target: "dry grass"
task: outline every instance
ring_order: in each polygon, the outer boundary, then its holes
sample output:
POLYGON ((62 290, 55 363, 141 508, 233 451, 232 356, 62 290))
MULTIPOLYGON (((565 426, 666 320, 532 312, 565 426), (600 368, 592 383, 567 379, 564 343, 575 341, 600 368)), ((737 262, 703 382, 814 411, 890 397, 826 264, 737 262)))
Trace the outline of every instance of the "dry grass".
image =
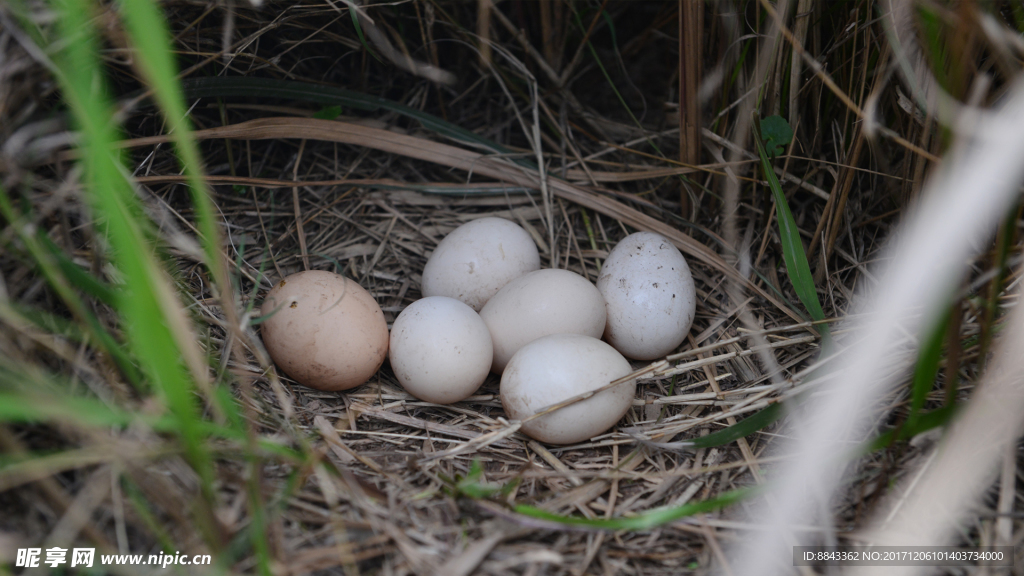
MULTIPOLYGON (((796 139, 775 163, 803 239, 825 313, 840 344, 854 293, 871 290, 880 246, 919 196, 923 180, 950 141, 938 124, 912 107, 892 69, 894 57, 872 3, 789 2, 788 28, 778 32, 766 1, 704 6, 701 165, 680 164, 678 3, 604 3, 608 18, 597 15, 598 2, 475 3, 417 1, 361 8, 362 43, 345 3, 216 4, 176 2, 164 5, 185 77, 248 76, 347 88, 429 113, 511 149, 500 155, 440 134, 394 111, 345 109, 335 120, 312 118, 322 105, 260 94, 188 100, 225 239, 242 319, 281 276, 307 268, 333 270, 355 279, 374 295, 390 322, 420 295, 420 272, 436 243, 461 223, 488 215, 510 218, 532 233, 546 266, 571 269, 592 280, 615 243, 633 229, 655 230, 671 238, 686 254, 699 290, 695 325, 679 353, 651 365, 635 364, 641 382, 632 409, 615 429, 582 445, 554 448, 527 439, 505 420, 493 374, 473 398, 447 407, 421 402, 404 392, 386 365, 370 382, 345 394, 317 392, 275 373, 252 327, 233 331, 204 267, 191 200, 157 112, 143 105, 124 109, 132 171, 209 363, 211 381, 230 384, 257 439, 293 449, 302 459, 262 451, 257 466, 241 456, 242 439, 210 440, 216 458, 214 541, 197 529, 195 504, 202 483, 173 437, 146 425, 99 427, 49 421, 0 423, 0 572, 16 547, 80 544, 106 551, 215 553, 231 572, 382 574, 674 574, 730 566, 726 553, 752 530, 743 503, 634 532, 573 528, 518 513, 510 505, 532 505, 552 513, 596 519, 630 517, 658 507, 677 507, 764 482, 786 456, 773 451, 773 439, 789 434, 786 421, 721 447, 690 449, 683 441, 723 429, 767 406, 814 392, 829 376, 817 373, 821 323, 809 323, 786 273, 773 204, 749 144, 748 110, 762 117, 780 113, 795 123, 796 139), (457 484, 478 461, 484 472, 477 484, 509 486, 508 493, 475 499, 457 484), (265 524, 268 565, 244 538, 257 521, 265 524)), ((35 225, 78 265, 110 283, 118 279, 80 193, 79 176, 45 58, 0 6, 0 176, 9 195, 23 202, 35 225)), ((0 238, 0 356, 29 375, 56 374, 75 390, 141 415, 161 413, 160 399, 135 391, 95 343, 25 321, 28 308, 71 319, 72 312, 44 279, 6 220, 0 238)), ((971 397, 1020 276, 1020 246, 1013 240, 1004 277, 994 246, 982 246, 953 305, 954 325, 926 409, 971 397)), ((976 104, 995 102, 1020 66, 1020 52, 1005 53, 981 32, 984 10, 1004 28, 1015 26, 1012 9, 930 5, 968 56, 942 55, 943 86, 964 102, 978 76, 993 80, 976 104)), ((858 458, 833 508, 834 533, 818 525, 806 527, 814 538, 842 540, 858 532, 887 496, 887 488, 920 461, 932 438, 927 433, 858 458)), ((1015 543, 1021 539, 1013 497, 984 499, 963 531, 964 542, 993 543, 997 518, 1015 543)), ((141 87, 113 13, 100 12, 108 44, 103 57, 120 95, 141 87)), ((911 374, 902 366, 898 385, 877 400, 874 432, 901 426, 909 415, 911 374)), ((121 329, 110 305, 87 293, 88 308, 117 335, 121 329)), ((919 335, 909 334, 895 356, 912 360, 919 335)), ((215 402, 206 403, 207 419, 221 421, 215 402)), ((1002 231, 1016 239, 1017 220, 1002 231)))

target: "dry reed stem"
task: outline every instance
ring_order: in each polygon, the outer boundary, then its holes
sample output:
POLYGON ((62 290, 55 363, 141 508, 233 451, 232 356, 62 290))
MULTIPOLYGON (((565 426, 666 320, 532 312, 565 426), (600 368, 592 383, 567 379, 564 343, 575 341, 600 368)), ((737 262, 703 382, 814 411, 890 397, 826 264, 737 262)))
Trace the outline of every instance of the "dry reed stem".
MULTIPOLYGON (((885 353, 906 333, 917 333, 922 327, 922 316, 909 310, 913 306, 921 306, 928 317, 938 317, 961 272, 961 266, 996 221, 1024 178, 1024 168, 1018 160, 1024 152, 1024 139, 1016 128, 1024 119, 1024 85, 1016 83, 1004 107, 970 126, 960 126, 963 135, 972 129, 974 137, 953 151, 940 172, 932 177, 926 199, 908 223, 900 242, 887 248, 891 259, 880 277, 880 284, 858 309, 871 315, 852 324, 859 339, 850 345, 842 357, 838 376, 824 384, 829 393, 820 395, 806 405, 794 432, 796 438, 791 445, 796 458, 780 470, 775 491, 780 505, 773 511, 761 510, 760 517, 781 527, 818 518, 834 491, 842 470, 832 462, 844 447, 863 438, 867 425, 866 417, 876 399, 891 382, 895 371, 884 365, 885 353), (949 229, 958 229, 958 234, 948 234, 949 229), (977 193, 964 194, 969 188, 977 193)), ((740 569, 768 574, 789 572, 792 550, 774 534, 764 534, 743 545, 740 569)), ((940 531, 947 525, 936 518, 931 530, 940 531)))
MULTIPOLYGON (((1009 328, 986 375, 962 416, 953 424, 946 437, 932 448, 932 452, 919 468, 907 474, 911 482, 906 482, 896 491, 888 508, 879 510, 873 527, 859 538, 865 543, 901 546, 929 546, 948 545, 956 535, 965 515, 995 478, 999 459, 1016 452, 1015 446, 1024 426, 1024 381, 1021 376, 1021 363, 1024 358, 1024 308, 1015 306, 1008 320, 1009 328)), ((919 567, 905 566, 886 569, 885 574, 906 575, 925 573, 919 567)), ((865 570, 852 570, 853 575, 868 574, 865 570)), ((1015 461, 1010 470, 1016 470, 1015 461)), ((1000 508, 1007 507, 1000 501, 1000 508)))
MULTIPOLYGON (((266 118, 233 125, 195 131, 196 139, 260 139, 287 138, 302 134, 307 138, 372 147, 384 151, 459 168, 471 174, 482 174, 524 187, 539 187, 537 180, 524 169, 478 153, 381 130, 341 122, 300 118, 266 118)), ((608 215, 638 228, 660 233, 670 239, 681 250, 745 285, 798 322, 803 320, 796 313, 762 288, 743 277, 711 250, 675 229, 619 202, 554 178, 548 178, 553 194, 608 215)), ((124 141, 122 145, 129 147, 157 144, 166 141, 166 137, 157 136, 124 141)))

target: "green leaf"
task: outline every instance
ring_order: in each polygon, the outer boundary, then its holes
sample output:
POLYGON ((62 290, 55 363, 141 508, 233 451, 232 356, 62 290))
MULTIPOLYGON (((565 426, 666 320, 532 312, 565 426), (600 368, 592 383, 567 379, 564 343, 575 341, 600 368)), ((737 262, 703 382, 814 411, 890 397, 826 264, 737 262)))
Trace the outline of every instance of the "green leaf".
POLYGON ((775 115, 760 120, 760 127, 761 137, 764 142, 764 145, 770 158, 774 158, 782 154, 784 150, 784 146, 791 142, 794 134, 792 129, 788 122, 780 116, 775 115))
POLYGON ((335 105, 331 105, 323 108, 315 113, 314 113, 313 117, 317 119, 332 120, 338 117, 342 112, 341 106, 335 105))
MULTIPOLYGON (((764 175, 767 180, 775 201, 776 213, 787 272, 789 278, 798 296, 813 320, 820 321, 825 319, 796 222, 789 207, 780 183, 771 165, 766 152, 759 138, 754 138, 761 161, 764 175)), ((818 328, 821 334, 823 348, 831 348, 832 342, 828 325, 823 323, 818 328)))
POLYGON ((475 458, 472 462, 470 469, 466 476, 458 480, 455 486, 459 494, 475 499, 486 498, 502 490, 502 487, 486 483, 484 479, 482 466, 479 460, 475 458))

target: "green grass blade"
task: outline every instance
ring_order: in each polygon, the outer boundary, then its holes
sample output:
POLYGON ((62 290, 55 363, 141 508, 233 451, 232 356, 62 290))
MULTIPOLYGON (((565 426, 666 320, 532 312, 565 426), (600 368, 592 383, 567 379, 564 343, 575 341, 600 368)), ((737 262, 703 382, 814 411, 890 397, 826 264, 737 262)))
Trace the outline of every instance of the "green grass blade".
POLYGON ((151 534, 155 535, 160 544, 160 548, 166 553, 171 554, 175 553, 180 543, 169 534, 157 511, 153 510, 145 495, 144 491, 137 485, 131 475, 127 474, 122 477, 121 484, 128 501, 132 505, 132 509, 151 534))
POLYGON ((619 531, 645 531, 693 515, 718 510, 750 497, 757 492, 757 488, 743 488, 723 493, 712 499, 670 508, 655 509, 635 516, 605 519, 589 519, 584 517, 559 515, 529 505, 518 505, 513 507, 514 512, 527 516, 566 526, 598 530, 619 531))
MULTIPOLYGON (((222 241, 219 224, 202 171, 199 151, 193 138, 184 97, 177 79, 177 68, 172 58, 170 34, 158 5, 150 0, 121 0, 123 19, 133 45, 137 48, 139 65, 151 85, 158 103, 170 128, 181 163, 188 179, 207 258, 207 266, 216 280, 228 322, 236 322, 234 290, 220 252, 222 241)), ((228 423, 238 430, 246 430, 246 424, 239 414, 228 390, 216 386, 212 392, 211 403, 227 415, 228 423)), ((264 522, 258 521, 252 525, 253 545, 259 550, 257 568, 260 574, 271 575, 264 522)), ((249 429, 247 455, 255 474, 260 465, 260 458, 255 449, 253 434, 249 429)), ((203 477, 203 490, 211 499, 215 496, 211 477, 203 477)), ((250 498, 259 503, 262 499, 259 485, 250 483, 250 498)))
POLYGON ((927 431, 948 424, 959 411, 960 404, 948 405, 926 413, 920 413, 913 423, 908 422, 903 425, 887 431, 866 443, 860 453, 868 453, 886 448, 899 441, 908 439, 927 431))
POLYGON ((698 449, 723 446, 754 433, 777 421, 786 414, 782 403, 776 403, 761 410, 733 425, 705 436, 686 441, 688 445, 698 449))
MULTIPOLYGON (((15 423, 46 423, 97 429, 123 428, 133 424, 143 424, 155 432, 173 434, 179 431, 180 425, 173 414, 145 414, 111 405, 93 397, 73 394, 69 384, 57 376, 5 362, 0 362, 0 422, 15 423)), ((247 441, 246 434, 235 426, 222 426, 206 420, 200 422, 197 428, 204 439, 214 438, 238 444, 247 441)), ((309 458, 273 439, 258 439, 256 443, 260 453, 294 463, 304 462, 309 458)), ((230 452, 237 448, 226 446, 225 451, 230 452)), ((237 402, 232 398, 227 399, 237 407, 237 402)))
POLYGON ((375 59, 382 64, 386 62, 371 48, 366 39, 356 10, 349 6, 349 12, 350 16, 360 42, 365 50, 375 59))
POLYGON ((939 371, 943 347, 953 312, 951 309, 931 327, 920 349, 911 384, 911 401, 906 421, 883 433, 868 443, 866 450, 872 451, 884 448, 898 441, 907 439, 933 428, 946 424, 956 411, 956 405, 950 404, 927 413, 922 413, 927 397, 935 387, 935 382, 939 371))
POLYGON ((23 423, 46 422, 100 428, 122 427, 136 421, 140 421, 157 430, 164 431, 171 430, 171 420, 166 416, 145 415, 125 410, 108 404, 97 398, 75 394, 70 385, 58 377, 29 365, 18 364, 6 358, 0 358, 0 422, 14 422, 23 423))
POLYGON ((50 255, 60 270, 70 283, 89 295, 112 307, 116 306, 117 296, 116 291, 106 283, 94 276, 72 261, 52 240, 41 231, 37 231, 37 241, 50 255))
POLYGON ((85 329, 80 325, 64 317, 46 311, 12 302, 0 302, 0 320, 9 325, 18 329, 23 329, 29 326, 33 326, 51 335, 68 339, 79 344, 89 344, 91 340, 99 342, 99 351, 108 354, 128 381, 140 391, 147 391, 146 385, 136 367, 122 345, 115 340, 99 322, 97 318, 88 311, 84 321, 85 329))
POLYGON ((46 333, 65 338, 77 344, 85 343, 88 338, 87 333, 74 321, 62 315, 55 314, 49 311, 10 301, 5 303, 0 301, 0 319, 11 325, 19 326, 31 325, 46 333))
POLYGON ((916 423, 921 410, 924 406, 928 395, 934 387, 939 368, 942 350, 952 313, 947 312, 931 329, 926 340, 920 349, 911 385, 911 400, 910 409, 906 424, 907 427, 913 428, 916 423))
POLYGON ((92 7, 86 0, 58 0, 54 2, 57 34, 63 44, 52 50, 59 83, 80 134, 80 148, 85 169, 85 195, 98 219, 105 223, 105 234, 112 248, 113 261, 125 279, 125 297, 120 299, 118 308, 129 335, 129 343, 148 379, 156 384, 176 419, 187 457, 201 479, 207 504, 197 506, 198 527, 205 535, 208 544, 215 545, 217 540, 211 513, 214 497, 206 488, 213 485, 212 462, 199 430, 200 413, 196 404, 195 389, 187 373, 179 347, 171 327, 180 325, 180 304, 167 276, 160 266, 152 245, 149 223, 128 180, 116 144, 121 138, 115 126, 106 80, 98 59, 99 47, 92 7))
POLYGON ((136 48, 137 62, 148 82, 162 111, 189 184, 207 260, 206 264, 214 275, 224 297, 231 293, 231 287, 227 281, 220 252, 221 235, 215 210, 202 174, 202 161, 193 137, 184 98, 177 80, 177 68, 171 51, 170 34, 165 20, 157 5, 150 0, 122 0, 120 4, 124 22, 132 44, 136 48))
POLYGON ((102 300, 116 301, 115 292, 101 289, 101 283, 72 262, 40 231, 35 234, 30 233, 30 226, 26 219, 16 213, 4 189, 0 185, 0 212, 16 232, 41 273, 47 282, 102 350, 113 358, 119 369, 128 381, 137 387, 143 387, 141 375, 122 347, 101 324, 74 289, 73 282, 77 279, 79 288, 91 289, 100 294, 102 300), (74 275, 74 270, 82 271, 79 275, 74 275), (69 273, 76 277, 68 278, 69 273), (84 280, 88 276, 91 280, 84 280))
MULTIPOLYGON (((40 394, 30 395, 22 393, 0 391, 0 421, 18 423, 58 422, 64 424, 74 424, 80 426, 106 428, 127 426, 137 417, 133 414, 111 408, 100 401, 88 398, 54 394, 40 394)), ((5 376, 11 374, 0 371, 5 376)))
MULTIPOLYGON (((797 226, 784 194, 780 183, 773 169, 760 139, 760 135, 755 134, 755 141, 765 177, 775 200, 776 212, 783 252, 788 276, 799 298, 813 320, 824 320, 825 317, 819 301, 817 292, 797 226)), ((831 336, 828 324, 819 324, 823 349, 831 348, 831 336)))
POLYGON ((1019 201, 1013 204, 1007 212, 996 236, 996 264, 997 274, 989 281, 984 306, 984 313, 981 325, 979 355, 982 359, 982 367, 987 364, 988 353, 995 331, 993 325, 999 310, 999 297, 1003 290, 1003 286, 1009 267, 1008 259, 1018 238, 1017 227, 1017 222, 1019 210, 1019 201))

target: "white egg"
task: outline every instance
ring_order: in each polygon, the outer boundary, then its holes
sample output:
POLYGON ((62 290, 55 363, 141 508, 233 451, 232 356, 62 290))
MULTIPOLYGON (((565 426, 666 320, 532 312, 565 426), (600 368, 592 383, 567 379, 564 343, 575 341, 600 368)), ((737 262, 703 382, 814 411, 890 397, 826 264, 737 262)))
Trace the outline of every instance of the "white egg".
POLYGON ((650 232, 639 232, 627 236, 611 251, 600 272, 597 285, 607 305, 607 324, 604 334, 605 340, 626 357, 639 360, 649 360, 662 357, 673 351, 683 342, 693 322, 696 306, 695 285, 686 261, 677 248, 666 237, 650 232))
POLYGON ((421 400, 441 404, 447 404, 463 400, 475 392, 487 377, 492 361, 492 343, 486 326, 476 311, 460 301, 447 297, 435 296, 418 300, 403 310, 394 322, 390 336, 390 362, 397 379, 408 392, 421 400))
POLYGON ((422 296, 446 296, 460 300, 477 311, 509 281, 540 268, 540 257, 534 241, 525 230, 513 222, 501 218, 487 217, 471 221, 458 227, 440 242, 427 261, 422 276, 422 296))
POLYGON ((490 332, 494 350, 492 371, 500 374, 514 354, 522 347, 536 339, 550 334, 573 333, 599 338, 605 329, 606 311, 604 300, 595 286, 577 273, 559 269, 545 269, 532 272, 510 282, 489 300, 480 313, 490 332))
MULTIPOLYGON (((521 420, 567 399, 602 387, 632 372, 629 362, 611 346, 595 338, 577 334, 556 334, 537 339, 523 347, 513 356, 502 376, 500 387, 501 402, 509 419, 521 420)), ((636 380, 632 379, 588 398, 557 410, 523 424, 521 431, 540 441, 555 444, 571 444, 581 442, 604 432, 620 420, 630 407, 635 394, 636 380)))

